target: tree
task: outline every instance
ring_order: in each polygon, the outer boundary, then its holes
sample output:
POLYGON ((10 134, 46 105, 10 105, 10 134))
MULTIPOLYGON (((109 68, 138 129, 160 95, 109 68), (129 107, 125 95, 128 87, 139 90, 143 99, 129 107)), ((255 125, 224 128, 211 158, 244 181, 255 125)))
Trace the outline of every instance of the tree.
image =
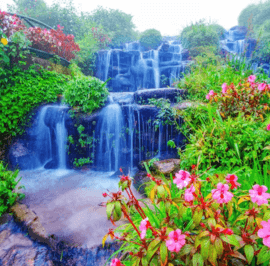
POLYGON ((249 25, 249 20, 253 26, 254 24, 254 17, 259 13, 259 9, 258 5, 252 4, 251 4, 246 7, 246 8, 242 10, 238 18, 238 22, 239 26, 244 26, 248 27, 249 25))
POLYGON ((160 32, 154 29, 148 29, 142 33, 140 37, 140 41, 141 45, 145 47, 145 48, 149 50, 150 49, 156 49, 160 44, 162 40, 162 37, 160 32))
POLYGON ((93 11, 92 14, 92 18, 94 22, 98 25, 102 25, 102 26, 105 31, 105 32, 110 33, 113 35, 112 42, 112 46, 117 46, 122 44, 126 42, 136 40, 137 35, 135 31, 134 30, 135 26, 132 21, 132 15, 130 15, 118 10, 112 9, 107 10, 100 6, 98 6, 98 8, 93 11))

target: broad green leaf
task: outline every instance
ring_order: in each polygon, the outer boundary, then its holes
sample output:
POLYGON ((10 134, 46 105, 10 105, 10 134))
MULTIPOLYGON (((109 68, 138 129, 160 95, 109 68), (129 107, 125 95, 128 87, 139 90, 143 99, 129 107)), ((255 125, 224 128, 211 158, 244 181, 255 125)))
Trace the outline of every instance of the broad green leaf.
POLYGON ((269 260, 270 260, 270 250, 267 246, 263 246, 261 250, 258 255, 257 265, 258 264, 260 264, 265 262, 269 260))
POLYGON ((208 238, 209 239, 205 239, 201 241, 201 254, 204 260, 206 260, 207 259, 209 255, 210 239, 208 238))
POLYGON ((106 210, 108 221, 110 219, 112 212, 114 208, 114 203, 110 202, 108 203, 107 204, 106 210))
POLYGON ((240 243, 239 242, 234 235, 221 235, 220 238, 227 243, 228 243, 235 246, 240 247, 240 243))
POLYGON ((254 256, 254 250, 253 246, 249 245, 245 245, 244 250, 248 263, 250 264, 254 256))
POLYGON ((147 260, 150 261, 151 257, 152 257, 159 247, 161 241, 160 239, 156 239, 152 241, 149 245, 147 251, 147 260))
POLYGON ((199 253, 195 253, 193 256, 192 260, 193 266, 202 266, 204 265, 204 261, 202 255, 199 253))
POLYGON ((168 256, 168 250, 165 242, 162 242, 160 246, 160 255, 162 263, 165 264, 166 261, 168 256))
POLYGON ((192 248, 192 245, 188 244, 184 245, 180 250, 179 253, 180 257, 185 256, 183 255, 187 255, 191 252, 192 248))
POLYGON ((217 237, 214 243, 215 249, 216 247, 217 255, 222 255, 223 251, 223 244, 220 238, 217 237))

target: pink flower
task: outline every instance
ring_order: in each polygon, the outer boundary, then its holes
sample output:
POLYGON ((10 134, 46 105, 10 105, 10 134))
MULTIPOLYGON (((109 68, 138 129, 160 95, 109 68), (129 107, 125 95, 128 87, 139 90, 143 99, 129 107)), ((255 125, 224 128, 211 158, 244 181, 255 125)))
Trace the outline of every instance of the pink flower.
POLYGON ((185 195, 185 201, 189 202, 193 200, 194 198, 193 194, 195 191, 195 189, 193 185, 191 185, 191 187, 187 189, 186 188, 185 195))
POLYGON ((177 186, 180 190, 181 189, 188 186, 189 182, 191 181, 190 174, 189 172, 182 170, 180 170, 178 174, 177 172, 175 175, 176 177, 173 181, 173 183, 177 184, 177 186))
POLYGON ((258 230, 258 236, 261 238, 263 238, 263 244, 270 248, 270 219, 266 222, 267 221, 262 221, 261 224, 263 227, 263 228, 258 230))
POLYGON ((267 85, 264 83, 260 83, 258 86, 258 90, 263 91, 265 90, 267 85))
POLYGON ((58 46, 61 46, 61 42, 58 42, 58 46))
POLYGON ((253 190, 249 190, 249 195, 250 193, 251 200, 253 203, 257 203, 258 205, 267 204, 268 202, 269 197, 270 199, 270 195, 269 193, 265 193, 268 189, 267 187, 263 185, 261 186, 257 184, 253 186, 253 190))
POLYGON ((228 192, 229 188, 230 187, 226 184, 218 183, 217 185, 217 189, 213 189, 211 192, 213 196, 213 199, 216 199, 218 203, 227 203, 232 199, 233 195, 231 192, 228 192))
POLYGON ((213 97, 216 93, 212 90, 211 89, 207 95, 206 94, 206 99, 208 99, 209 100, 212 95, 213 97))
POLYGON ((142 220, 140 225, 139 228, 141 232, 141 239, 144 239, 146 234, 146 230, 149 228, 150 224, 148 220, 148 217, 142 220))
POLYGON ((228 88, 226 83, 223 83, 222 86, 222 93, 226 94, 224 93, 226 93, 228 88))
POLYGON ((60 28, 61 27, 58 23, 57 27, 60 28))
POLYGON ((182 234, 180 229, 178 229, 175 231, 170 232, 168 236, 169 238, 170 239, 166 241, 166 245, 168 249, 172 252, 179 252, 180 249, 185 245, 186 241, 185 239, 186 235, 182 234))
POLYGON ((232 174, 228 174, 226 178, 226 181, 231 184, 231 189, 237 188, 238 185, 240 188, 241 184, 240 184, 237 182, 236 182, 238 178, 236 175, 232 174))
POLYGON ((253 83, 255 81, 256 77, 255 75, 252 75, 248 77, 248 82, 253 83))
POLYGON ((115 257, 112 261, 110 266, 124 266, 122 263, 121 265, 121 261, 118 259, 116 258, 115 257))
POLYGON ((267 129, 269 132, 270 128, 270 124, 268 126, 267 124, 267 129))

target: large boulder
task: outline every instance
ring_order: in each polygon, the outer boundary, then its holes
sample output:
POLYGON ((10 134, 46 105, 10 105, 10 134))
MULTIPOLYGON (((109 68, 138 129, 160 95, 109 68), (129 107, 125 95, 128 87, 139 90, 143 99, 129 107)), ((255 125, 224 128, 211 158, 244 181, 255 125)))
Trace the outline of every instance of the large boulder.
POLYGON ((160 88, 158 89, 149 89, 139 90, 134 93, 134 101, 137 103, 139 103, 139 101, 143 101, 146 103, 148 103, 148 99, 151 98, 156 98, 156 99, 160 98, 164 98, 168 99, 172 102, 175 102, 176 97, 180 95, 182 96, 186 95, 186 90, 183 90, 175 88, 160 88))
POLYGON ((235 26, 233 27, 228 31, 226 35, 229 40, 234 41, 245 39, 245 37, 248 31, 247 27, 243 26, 235 26))
POLYGON ((173 175, 180 170, 180 159, 165 159, 167 160, 157 161, 153 163, 155 170, 158 174, 162 174, 166 176, 170 176, 170 174, 174 174, 173 175))

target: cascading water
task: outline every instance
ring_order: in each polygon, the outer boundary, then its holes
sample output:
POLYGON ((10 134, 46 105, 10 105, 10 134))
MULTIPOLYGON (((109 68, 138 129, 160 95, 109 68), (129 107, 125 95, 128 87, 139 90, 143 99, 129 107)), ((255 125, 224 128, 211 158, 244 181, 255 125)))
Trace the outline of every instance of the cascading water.
POLYGON ((153 67, 154 73, 155 84, 155 88, 159 88, 160 87, 159 85, 160 81, 159 66, 159 54, 158 56, 159 51, 157 50, 152 50, 151 53, 153 67))
POLYGON ((120 153, 121 147, 121 142, 120 137, 121 129, 123 125, 123 117, 122 110, 119 104, 115 103, 112 97, 109 95, 109 104, 101 111, 99 119, 97 125, 96 135, 99 139, 99 142, 97 158, 97 166, 100 168, 105 169, 110 171, 114 170, 115 172, 119 168, 121 161, 120 153))

